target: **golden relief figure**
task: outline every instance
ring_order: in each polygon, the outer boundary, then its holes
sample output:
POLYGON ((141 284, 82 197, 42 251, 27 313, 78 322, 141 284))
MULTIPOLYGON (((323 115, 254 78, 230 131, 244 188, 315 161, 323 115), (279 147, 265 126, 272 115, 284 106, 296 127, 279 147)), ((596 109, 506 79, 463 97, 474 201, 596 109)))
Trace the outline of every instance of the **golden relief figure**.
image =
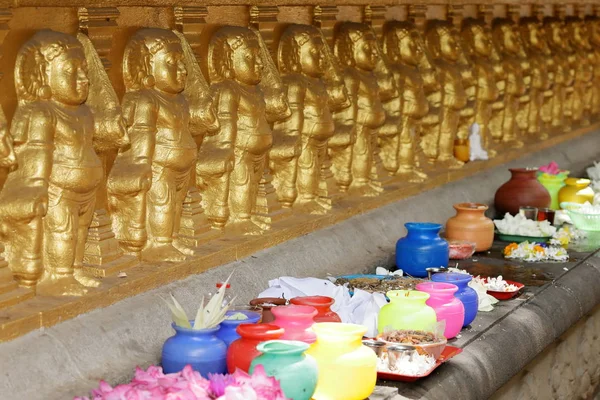
POLYGON ((377 43, 372 30, 366 25, 358 23, 345 22, 336 27, 334 51, 338 59, 344 68, 343 73, 351 104, 344 116, 355 122, 355 140, 353 145, 347 149, 343 155, 344 160, 333 160, 334 174, 337 169, 338 174, 349 173, 345 169, 351 166, 351 175, 350 191, 363 196, 378 196, 383 190, 380 183, 377 169, 378 157, 375 147, 377 142, 377 129, 385 123, 385 115, 380 96, 380 90, 377 78, 374 72, 377 61, 377 43), (346 165, 340 169, 342 163, 346 165))
POLYGON ((191 169, 195 165, 197 153, 196 143, 190 131, 190 108, 184 93, 187 73, 181 41, 172 31, 151 28, 138 30, 128 41, 123 58, 123 75, 126 91, 123 101, 123 113, 131 144, 121 151, 116 161, 108 184, 111 197, 111 210, 119 241, 125 249, 132 252, 141 251, 141 258, 148 262, 169 261, 181 261, 194 252, 178 239, 183 203, 188 192, 191 169))
POLYGON ((549 74, 545 51, 547 46, 540 23, 537 18, 533 17, 521 18, 520 25, 521 37, 530 67, 531 81, 529 93, 528 116, 526 125, 528 134, 534 135, 539 139, 547 139, 548 133, 542 129, 542 107, 546 96, 551 95, 552 76, 549 74))
MULTIPOLYGON (((396 80, 392 72, 389 60, 384 54, 380 46, 378 41, 375 42, 376 62, 374 72, 379 89, 379 97, 382 103, 385 114, 384 124, 378 128, 375 136, 373 136, 374 143, 372 145, 374 150, 373 159, 374 166, 372 167, 375 186, 382 188, 386 176, 394 176, 399 168, 399 159, 401 112, 402 100, 399 93, 396 80)), ((376 37, 374 29, 370 27, 373 36, 376 37)))
POLYGON ((506 76, 504 88, 504 107, 501 117, 502 136, 493 138, 518 149, 523 146, 523 141, 519 139, 517 122, 516 120, 521 96, 526 93, 526 87, 520 62, 519 56, 520 48, 516 34, 513 28, 513 23, 507 19, 497 19, 493 21, 492 30, 492 37, 501 58, 503 70, 506 76))
POLYGON ((460 111, 460 115, 457 135, 457 139, 455 145, 466 145, 470 133, 471 127, 475 121, 475 111, 477 100, 477 81, 472 61, 468 53, 467 45, 459 34, 457 29, 454 33, 458 47, 459 52, 458 67, 462 78, 462 82, 466 96, 467 102, 465 106, 460 111))
POLYGON ((459 63, 461 52, 458 42, 458 33, 448 21, 434 20, 429 21, 426 32, 426 43, 432 55, 442 90, 440 120, 437 137, 432 135, 431 139, 437 139, 437 143, 433 142, 425 144, 426 147, 437 147, 437 154, 436 164, 442 163, 449 168, 460 168, 464 163, 454 158, 454 142, 457 137, 462 109, 468 106, 468 99, 463 82, 464 78, 459 63))
POLYGON ((600 19, 596 16, 588 16, 586 19, 591 50, 590 51, 593 55, 595 59, 593 66, 593 73, 592 90, 591 111, 594 116, 600 115, 600 19))
POLYGON ((15 80, 18 102, 11 128, 18 167, 8 175, 1 197, 6 209, 5 217, 11 221, 13 228, 7 239, 7 258, 15 276, 21 286, 32 287, 37 283, 37 294, 68 295, 81 295, 87 292, 86 286, 97 286, 98 282, 85 274, 83 268, 85 244, 94 209, 97 189, 103 178, 102 164, 94 149, 93 141, 95 130, 94 117, 86 102, 90 83, 88 79, 87 64, 82 45, 75 37, 52 31, 39 31, 21 47, 17 56, 15 71, 15 80))
MULTIPOLYGON (((411 23, 405 22, 392 21, 384 25, 383 36, 383 51, 391 64, 391 71, 401 94, 399 105, 400 116, 399 127, 398 146, 389 150, 396 152, 387 156, 382 148, 383 164, 389 172, 406 178, 411 182, 421 182, 428 176, 418 167, 417 150, 421 129, 421 120, 429 113, 429 105, 425 92, 425 84, 418 68, 422 58, 425 57, 422 40, 415 27, 411 23), (397 160, 396 164, 387 162, 386 160, 397 160)), ((394 102, 384 103, 384 107, 394 106, 394 102)))
POLYGON ((490 30, 482 20, 469 18, 463 22, 462 31, 462 37, 464 41, 467 52, 473 64, 473 71, 476 82, 476 91, 475 122, 479 125, 481 138, 482 147, 488 151, 488 155, 492 157, 496 154, 496 150, 490 149, 492 135, 490 123, 492 116, 492 111, 493 104, 500 98, 500 90, 497 85, 493 59, 494 49, 490 30))
POLYGON ((525 89, 524 93, 520 96, 516 116, 516 131, 519 138, 524 138, 528 131, 529 125, 530 106, 532 99, 531 97, 533 72, 533 67, 527 55, 523 38, 520 31, 519 23, 508 20, 515 34, 515 39, 517 46, 516 59, 519 63, 525 89))
POLYGON ((278 62, 292 114, 290 118, 275 125, 289 140, 289 154, 277 151, 277 158, 271 150, 271 159, 276 178, 274 182, 281 200, 286 207, 298 207, 303 211, 314 214, 322 214, 331 208, 323 169, 327 167, 327 142, 334 135, 335 126, 329 107, 329 94, 323 79, 326 72, 327 65, 325 48, 326 44, 317 28, 309 25, 292 25, 286 28, 280 39, 278 49, 278 62))
POLYGON ((573 66, 569 58, 569 46, 567 40, 565 40, 565 28, 563 22, 559 19, 555 17, 546 17, 544 20, 544 30, 546 34, 548 46, 555 64, 554 71, 554 76, 553 95, 550 104, 546 106, 546 112, 551 112, 551 126, 556 129, 570 130, 571 126, 570 116, 571 114, 571 108, 566 104, 567 94, 573 92, 574 74, 573 66))
POLYGON ((568 17, 565 21, 568 38, 572 47, 574 62, 576 66, 575 71, 574 91, 571 99, 572 103, 572 120, 585 126, 590 124, 589 117, 592 104, 591 99, 591 88, 593 80, 593 71, 595 60, 588 37, 587 27, 583 20, 577 17, 568 17))
POLYGON ((260 85, 263 75, 263 55, 257 34, 248 28, 226 26, 216 31, 210 40, 208 56, 208 66, 220 127, 219 131, 213 138, 214 146, 221 151, 222 155, 213 171, 199 170, 198 172, 203 181, 204 193, 208 212, 220 219, 219 225, 227 224, 235 231, 249 235, 260 234, 265 230, 264 222, 257 217, 255 209, 259 186, 264 171, 267 155, 273 143, 272 131, 267 118, 267 108, 266 97, 260 85))

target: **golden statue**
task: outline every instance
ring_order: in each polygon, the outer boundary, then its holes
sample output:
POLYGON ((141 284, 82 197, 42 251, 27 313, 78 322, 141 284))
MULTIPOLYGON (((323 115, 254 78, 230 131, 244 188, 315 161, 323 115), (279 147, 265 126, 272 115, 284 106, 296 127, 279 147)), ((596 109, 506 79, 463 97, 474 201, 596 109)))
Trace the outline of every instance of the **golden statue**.
POLYGON ((131 144, 119 153, 108 182, 113 220, 118 238, 124 249, 134 252, 141 250, 142 259, 149 262, 170 261, 181 261, 194 252, 177 238, 181 219, 183 203, 187 195, 190 182, 190 174, 197 157, 197 145, 190 131, 190 106, 184 94, 187 73, 181 41, 172 31, 152 28, 138 30, 127 43, 123 60, 123 74, 126 91, 123 101, 123 113, 131 144))
POLYGON ((600 115, 600 18, 594 16, 592 17, 586 17, 586 22, 588 30, 590 46, 591 46, 591 52, 595 58, 595 61, 593 65, 593 82, 591 86, 592 97, 591 104, 591 110, 593 115, 596 116, 600 115))
POLYGON ((21 286, 32 287, 37 283, 37 293, 42 294, 67 295, 81 295, 87 292, 86 286, 95 287, 100 283, 86 275, 83 270, 83 259, 88 229, 93 215, 97 189, 103 178, 102 164, 94 149, 93 140, 95 132, 94 116, 86 103, 89 88, 88 69, 82 45, 74 36, 47 30, 38 32, 21 47, 17 56, 15 71, 15 84, 18 102, 11 129, 18 166, 8 176, 2 192, 3 219, 10 221, 12 228, 7 241, 7 258, 15 276, 21 286))
POLYGON ((335 127, 329 107, 329 94, 323 80, 327 66, 325 44, 321 35, 315 26, 292 24, 286 28, 280 39, 278 49, 278 62, 292 114, 286 121, 276 124, 276 128, 281 130, 288 139, 289 145, 280 149, 289 151, 286 154, 278 150, 274 158, 274 148, 271 152, 271 160, 275 174, 274 182, 281 200, 286 207, 294 206, 313 214, 322 214, 331 208, 327 193, 320 190, 325 186, 323 168, 327 163, 327 142, 333 135, 335 127))
POLYGON ((532 87, 532 75, 533 70, 531 62, 527 55, 524 41, 520 31, 519 23, 513 22, 509 19, 509 23, 513 30, 517 49, 516 55, 516 59, 520 67, 521 73, 523 78, 524 92, 519 98, 516 116, 516 131, 518 136, 522 138, 527 134, 529 127, 529 115, 530 105, 532 101, 531 95, 532 87))
POLYGON ((547 139, 548 133, 542 129, 542 107, 550 89, 552 84, 552 75, 549 76, 548 65, 545 52, 547 45, 538 19, 534 17, 528 17, 520 19, 520 24, 521 36, 530 67, 531 81, 529 93, 528 116, 526 125, 528 134, 534 135, 539 139, 547 139))
MULTIPOLYGON (((351 165, 351 179, 350 190, 363 196, 377 196, 383 191, 379 179, 377 168, 378 157, 376 149, 377 141, 377 129, 385 123, 385 114, 380 97, 380 89, 377 78, 374 72, 377 62, 377 43, 372 30, 366 25, 358 23, 345 22, 336 27, 334 46, 334 53, 344 68, 344 77, 351 105, 344 114, 347 119, 351 119, 355 125, 355 140, 348 153, 344 154, 346 163, 350 155, 351 165)), ((334 172, 338 169, 338 174, 343 171, 339 170, 339 160, 336 164, 336 157, 340 155, 333 152, 334 172)))
POLYGON ((585 22, 581 19, 577 17, 569 17, 564 21, 567 29, 568 38, 571 44, 576 67, 575 74, 574 89, 572 99, 572 120, 578 122, 584 126, 590 125, 589 116, 592 104, 591 89, 593 82, 593 69, 596 62, 589 40, 589 36, 585 22))
POLYGON ((475 112, 477 100, 477 80, 473 66, 473 62, 470 58, 469 51, 466 44, 459 35, 458 31, 453 32, 459 51, 458 67, 462 78, 462 82, 466 96, 467 102, 465 106, 460 111, 460 115, 458 127, 457 138, 454 145, 463 145, 467 144, 472 125, 475 123, 475 112))
POLYGON ((208 68, 221 129, 212 139, 214 146, 221 150, 222 158, 215 164, 214 171, 206 170, 198 171, 203 181, 204 194, 207 205, 207 213, 219 212, 218 217, 225 221, 235 230, 248 235, 261 234, 265 228, 263 221, 257 219, 255 209, 259 186, 264 171, 267 155, 272 145, 273 138, 271 128, 267 120, 267 110, 266 97, 260 85, 263 74, 263 54, 257 34, 248 28, 228 26, 217 29, 210 41, 208 55, 208 68), (206 179, 210 175, 218 179, 206 179))
MULTIPOLYGON (((382 188, 386 175, 391 176, 395 175, 399 167, 399 151, 400 145, 401 115, 402 99, 399 93, 396 80, 390 66, 390 62, 384 54, 378 42, 375 43, 376 63, 373 71, 376 78, 379 90, 379 97, 382 103, 385 114, 384 124, 377 129, 376 134, 373 138, 374 142, 371 147, 374 149, 373 156, 373 161, 372 174, 374 178, 373 182, 377 187, 382 188)), ((370 27, 373 36, 376 37, 374 29, 370 27)))
POLYGON ((463 81, 464 77, 459 64, 461 53, 458 42, 457 32, 449 22, 438 20, 429 21, 426 32, 426 43, 432 55, 442 89, 440 121, 438 128, 437 143, 426 143, 423 147, 438 147, 436 163, 443 163, 450 168, 460 168, 464 163, 454 158, 454 143, 458 133, 461 111, 469 104, 463 81))
POLYGON ((491 138, 492 136, 490 123, 492 116, 492 108, 494 103, 499 99, 500 93, 496 80, 496 73, 494 69, 493 55, 495 51, 491 36, 491 32, 483 20, 469 18, 464 20, 461 33, 465 44, 466 50, 473 64, 473 70, 476 81, 476 93, 475 122, 479 125, 482 145, 482 147, 488 151, 488 155, 492 157, 496 154, 495 150, 491 149, 491 138))
MULTIPOLYGON (((418 68, 422 58, 425 57, 422 40, 415 27, 411 23, 405 22, 392 21, 384 24, 383 43, 383 51, 391 64, 391 68, 397 87, 401 89, 399 140, 397 148, 391 148, 397 152, 388 156, 382 147, 382 157, 384 161, 384 165, 389 172, 405 177, 411 182, 422 182, 427 176, 418 166, 416 147, 419 143, 421 127, 421 120, 429 113, 429 105, 425 93, 424 82, 418 68), (397 163, 392 162, 397 159, 397 163)), ((384 107, 390 107, 394 102, 384 103, 384 107)))
POLYGON ((501 138, 497 136, 493 138, 509 145, 512 147, 518 148, 523 146, 523 142, 518 138, 518 128, 516 119, 521 96, 525 95, 526 89, 519 57, 520 48, 517 36, 513 28, 513 24, 510 20, 501 18, 493 20, 492 29, 492 38, 502 60, 502 64, 503 70, 506 76, 504 94, 504 109, 501 115, 502 123, 502 134, 501 138))
POLYGON ((571 107, 567 105, 567 95, 573 92, 574 74, 573 64, 569 58, 569 45, 565 37, 566 34, 564 24, 561 20, 555 17, 546 17, 543 24, 546 35, 548 46, 554 62, 554 72, 553 95, 550 104, 546 105, 545 112, 551 114, 551 124, 552 128, 558 129, 571 130, 571 125, 570 117, 571 113, 571 107))

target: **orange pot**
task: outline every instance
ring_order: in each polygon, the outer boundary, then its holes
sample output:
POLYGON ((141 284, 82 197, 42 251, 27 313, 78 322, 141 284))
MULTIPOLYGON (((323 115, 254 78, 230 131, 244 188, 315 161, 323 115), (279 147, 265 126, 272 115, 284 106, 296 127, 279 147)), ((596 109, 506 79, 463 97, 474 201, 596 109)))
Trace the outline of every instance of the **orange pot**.
POLYGON ((453 206, 457 210, 457 215, 448 220, 446 226, 446 238, 450 240, 466 240, 476 243, 476 251, 485 251, 490 249, 492 245, 494 237, 494 225, 493 221, 485 216, 485 212, 488 208, 488 205, 477 203, 460 203, 453 206))

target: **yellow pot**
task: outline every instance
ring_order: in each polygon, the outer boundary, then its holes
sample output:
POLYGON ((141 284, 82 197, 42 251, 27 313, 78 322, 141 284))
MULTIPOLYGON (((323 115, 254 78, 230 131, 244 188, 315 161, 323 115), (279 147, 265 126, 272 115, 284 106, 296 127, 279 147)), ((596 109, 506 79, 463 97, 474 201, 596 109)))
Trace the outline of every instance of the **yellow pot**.
POLYGON ((360 325, 340 323, 315 323, 312 328, 317 336, 317 340, 306 353, 312 356, 317 361, 318 369, 318 378, 316 390, 313 396, 313 400, 362 400, 368 398, 375 388, 377 376, 377 356, 373 351, 362 344, 362 338, 367 329, 360 325))
POLYGON ((588 202, 593 203, 594 193, 593 189, 589 186, 591 182, 589 179, 577 178, 567 178, 565 181, 565 186, 560 189, 558 196, 559 204, 563 202, 570 202, 584 204, 582 203, 588 202))

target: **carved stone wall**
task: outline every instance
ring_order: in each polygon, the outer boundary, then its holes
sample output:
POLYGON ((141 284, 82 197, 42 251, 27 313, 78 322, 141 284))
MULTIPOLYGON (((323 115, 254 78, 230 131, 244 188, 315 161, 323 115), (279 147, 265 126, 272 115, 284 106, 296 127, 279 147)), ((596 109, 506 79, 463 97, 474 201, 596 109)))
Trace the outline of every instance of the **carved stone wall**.
POLYGON ((594 312, 585 317, 573 326, 499 390, 493 395, 492 400, 521 400, 548 399, 573 400, 577 399, 590 400, 597 394, 600 387, 600 308, 596 308, 594 312))

